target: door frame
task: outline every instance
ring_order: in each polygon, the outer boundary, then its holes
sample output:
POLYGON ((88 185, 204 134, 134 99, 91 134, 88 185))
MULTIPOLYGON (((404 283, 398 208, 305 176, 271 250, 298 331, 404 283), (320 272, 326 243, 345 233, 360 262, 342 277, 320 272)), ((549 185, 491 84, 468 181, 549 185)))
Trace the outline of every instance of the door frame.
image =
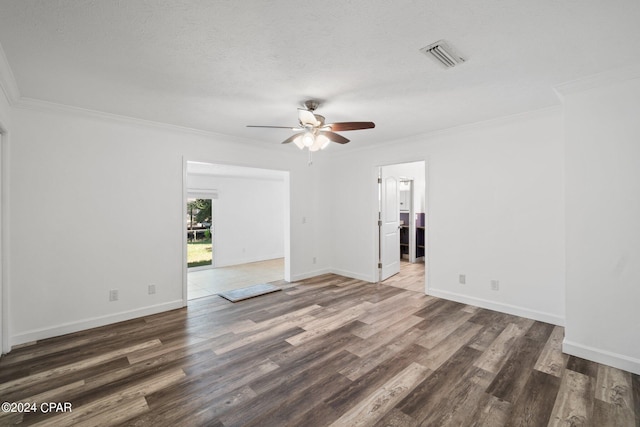
POLYGON ((371 187, 372 191, 372 229, 374 236, 374 244, 371 253, 371 264, 374 268, 372 276, 376 278, 376 282, 380 284, 380 270, 378 267, 381 241, 378 224, 380 204, 379 197, 379 188, 378 179, 380 168, 387 166, 402 165, 400 164, 424 162, 424 181, 425 219, 425 237, 424 260, 425 266, 424 289, 425 294, 429 295, 430 273, 430 240, 429 235, 430 231, 429 222, 429 195, 430 191, 429 168, 428 156, 420 158, 404 159, 374 164, 372 171, 371 187))
POLYGON ((0 354, 6 354, 11 350, 10 329, 10 313, 9 264, 9 174, 9 138, 7 129, 1 121, 0 124, 0 354))
POLYGON ((188 306, 188 283, 187 252, 187 234, 184 227, 187 221, 186 205, 189 193, 187 185, 187 163, 192 162, 205 163, 217 165, 234 166, 245 168, 254 168, 277 171, 283 173, 283 182, 285 194, 283 207, 284 215, 284 281, 291 282, 291 200, 290 170, 272 169, 254 165, 199 158, 189 158, 182 156, 182 195, 180 203, 182 215, 179 227, 182 238, 182 293, 183 307, 188 306))

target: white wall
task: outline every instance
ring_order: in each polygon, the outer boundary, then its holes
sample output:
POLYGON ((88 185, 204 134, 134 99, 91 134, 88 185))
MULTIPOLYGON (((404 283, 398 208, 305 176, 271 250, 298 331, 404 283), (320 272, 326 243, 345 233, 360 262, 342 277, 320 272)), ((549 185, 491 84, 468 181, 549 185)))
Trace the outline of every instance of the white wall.
POLYGON ((181 306, 183 301, 183 161, 192 160, 286 170, 290 172, 291 202, 291 272, 294 280, 328 268, 328 246, 314 236, 322 232, 322 217, 315 208, 324 204, 318 178, 325 166, 319 155, 312 167, 308 167, 305 153, 286 147, 268 150, 236 140, 148 125, 129 120, 117 120, 40 107, 14 109, 12 113, 11 187, 12 195, 10 207, 12 233, 10 237, 11 341, 16 344, 181 306), (108 289, 120 289, 120 301, 108 302, 108 289), (148 284, 156 284, 156 295, 147 295, 148 284), (315 265, 308 253, 317 255, 318 261, 315 265), (304 214, 308 219, 304 225, 300 220, 304 214))
POLYGON ((375 166, 427 159, 427 271, 430 294, 559 324, 564 324, 564 227, 562 117, 560 109, 552 109, 396 142, 392 145, 336 155, 332 165, 333 188, 332 211, 333 236, 332 249, 332 265, 335 272, 375 282, 376 244, 375 209, 376 203, 375 180, 375 166), (490 280, 500 280, 500 291, 490 291, 490 280), (466 286, 458 283, 458 274, 466 274, 466 286))
POLYGON ((189 174, 187 178, 188 189, 211 190, 215 189, 218 197, 213 203, 214 228, 215 232, 215 249, 214 258, 216 267, 280 258, 284 256, 284 219, 285 195, 284 180, 224 177, 189 174))
POLYGON ((640 285, 640 120, 640 79, 632 79, 593 88, 594 82, 589 82, 586 89, 576 85, 565 89, 566 141, 566 248, 567 270, 566 285, 567 321, 564 346, 565 352, 640 374, 640 285))

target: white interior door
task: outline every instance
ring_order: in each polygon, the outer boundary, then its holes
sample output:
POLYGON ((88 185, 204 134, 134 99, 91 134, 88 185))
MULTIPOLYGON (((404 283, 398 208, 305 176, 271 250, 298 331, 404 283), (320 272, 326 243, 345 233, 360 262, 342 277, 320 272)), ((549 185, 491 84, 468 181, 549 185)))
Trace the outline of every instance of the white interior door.
POLYGON ((381 210, 380 214, 381 226, 381 243, 380 247, 382 268, 381 269, 381 281, 382 281, 400 272, 400 235, 399 231, 400 223, 399 184, 397 177, 385 175, 385 168, 382 168, 381 177, 381 210))

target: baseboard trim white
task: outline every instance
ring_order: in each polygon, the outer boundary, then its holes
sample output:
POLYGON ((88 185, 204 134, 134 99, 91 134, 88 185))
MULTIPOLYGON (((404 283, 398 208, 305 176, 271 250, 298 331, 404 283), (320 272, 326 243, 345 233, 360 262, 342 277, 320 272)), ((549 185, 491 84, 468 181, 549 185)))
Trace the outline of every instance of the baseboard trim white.
POLYGON ((640 359, 630 357, 616 353, 573 342, 566 339, 563 342, 563 347, 562 349, 564 353, 616 368, 624 370, 635 374, 640 375, 640 359))
POLYGON ((292 282, 294 282, 314 277, 325 274, 332 273, 331 269, 326 268, 322 269, 311 271, 304 273, 293 275, 292 274, 291 281, 292 282))
POLYGON ((254 257, 244 258, 238 258, 234 259, 222 260, 222 262, 216 262, 215 268, 232 266, 250 263, 266 261, 274 259, 284 258, 284 254, 272 254, 270 255, 263 255, 254 257))
POLYGON ((377 280, 369 276, 349 271, 337 269, 333 269, 329 272, 346 277, 360 280, 365 281, 370 283, 374 283, 378 281, 377 280))
POLYGON ((565 322, 564 318, 553 314, 530 309, 523 307, 511 305, 493 301, 478 298, 443 290, 430 288, 427 293, 430 295, 445 299, 476 306, 483 308, 523 317, 560 326, 564 326, 565 322))
POLYGON ((295 275, 292 276, 292 282, 306 279, 318 276, 329 273, 339 275, 344 277, 351 278, 364 281, 375 284, 376 280, 371 280, 371 278, 361 274, 337 269, 325 268, 295 275))
POLYGON ((33 330, 17 334, 11 337, 10 345, 12 346, 63 335, 119 322, 184 307, 182 299, 173 301, 123 312, 90 318, 75 322, 71 322, 58 325, 51 327, 33 330))

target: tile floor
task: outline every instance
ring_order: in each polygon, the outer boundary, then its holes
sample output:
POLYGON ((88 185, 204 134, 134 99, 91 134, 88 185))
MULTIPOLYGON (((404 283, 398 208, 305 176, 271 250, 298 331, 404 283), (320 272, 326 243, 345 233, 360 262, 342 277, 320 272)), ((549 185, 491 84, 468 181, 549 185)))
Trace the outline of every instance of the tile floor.
POLYGON ((188 300, 214 295, 226 291, 240 288, 260 283, 267 283, 284 279, 284 258, 269 260, 232 266, 224 267, 188 272, 187 278, 188 284, 188 300))
MULTIPOLYGON (((283 280, 284 276, 284 258, 280 258, 271 260, 190 272, 188 274, 188 300, 215 295, 221 292, 240 288, 260 283, 268 283, 283 280)), ((412 264, 402 260, 400 273, 382 282, 384 284, 424 293, 424 263, 418 263, 412 264)))

